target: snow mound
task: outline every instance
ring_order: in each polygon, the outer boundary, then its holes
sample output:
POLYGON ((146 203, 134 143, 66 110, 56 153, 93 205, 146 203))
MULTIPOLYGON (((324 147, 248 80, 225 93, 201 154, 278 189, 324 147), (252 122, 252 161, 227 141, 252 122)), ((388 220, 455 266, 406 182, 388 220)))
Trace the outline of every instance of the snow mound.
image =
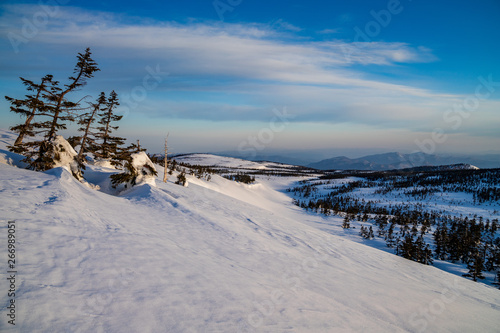
POLYGON ((157 173, 156 169, 154 165, 145 152, 139 152, 131 155, 132 162, 131 163, 133 167, 137 174, 135 181, 135 185, 148 184, 154 186, 156 186, 155 180, 156 178, 155 174, 157 173))
POLYGON ((76 152, 69 142, 61 135, 57 135, 54 139, 48 142, 53 146, 50 158, 52 158, 54 162, 54 168, 61 167, 65 168, 73 174, 73 176, 79 180, 83 180, 83 178, 76 158, 78 154, 76 152))
POLYGON ((156 186, 155 180, 157 175, 156 168, 145 152, 138 152, 130 155, 130 159, 128 159, 125 165, 125 172, 112 175, 112 187, 120 191, 139 185, 148 184, 152 186, 156 186))

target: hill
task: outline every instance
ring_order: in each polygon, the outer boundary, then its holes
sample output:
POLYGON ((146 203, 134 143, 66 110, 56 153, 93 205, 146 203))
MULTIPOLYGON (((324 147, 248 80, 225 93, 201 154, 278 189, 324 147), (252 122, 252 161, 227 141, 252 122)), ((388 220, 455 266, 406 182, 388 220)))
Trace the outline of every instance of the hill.
MULTIPOLYGON (((446 332, 467 331, 496 332, 500 324, 500 292, 491 287, 469 281, 433 267, 418 264, 311 226, 323 223, 325 218, 304 211, 292 204, 292 199, 281 190, 304 177, 258 177, 255 184, 249 185, 233 182, 214 174, 210 182, 188 175, 189 187, 174 185, 172 178, 167 183, 145 184, 128 190, 116 196, 92 189, 75 180, 63 167, 39 173, 0 163, 0 208, 3 216, 1 248, 7 249, 7 220, 16 222, 17 277, 15 281, 16 327, 7 324, 7 293, 1 292, 2 309, 0 313, 2 331, 43 332, 343 332, 363 331, 380 332, 446 332)), ((85 175, 88 181, 101 184, 113 170, 89 165, 85 175)), ((239 163, 211 156, 216 164, 239 163)), ((3 278, 0 287, 6 292, 9 288, 7 279, 3 278)), ((0 154, 6 162, 5 146, 0 146, 0 154)), ((4 260, 3 272, 7 271, 4 260)))
POLYGON ((391 153, 377 154, 352 159, 344 156, 336 157, 309 164, 309 167, 321 170, 363 170, 378 171, 398 169, 405 169, 424 166, 435 166, 465 164, 476 165, 486 168, 500 167, 500 158, 492 156, 488 159, 485 157, 479 157, 475 158, 470 156, 451 156, 431 155, 422 153, 403 154, 396 152, 391 153))

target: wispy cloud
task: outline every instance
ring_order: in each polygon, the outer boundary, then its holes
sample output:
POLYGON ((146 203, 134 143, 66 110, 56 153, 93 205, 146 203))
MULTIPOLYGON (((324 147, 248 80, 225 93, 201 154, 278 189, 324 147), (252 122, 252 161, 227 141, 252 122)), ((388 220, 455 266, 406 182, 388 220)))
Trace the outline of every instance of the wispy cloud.
MULTIPOLYGON (((103 70, 114 75, 104 80, 107 85, 117 85, 116 90, 130 91, 134 80, 140 81, 144 75, 144 66, 157 64, 170 73, 169 80, 152 93, 141 110, 149 116, 215 120, 265 120, 271 107, 277 105, 288 105, 298 115, 293 121, 316 122, 350 122, 382 127, 424 128, 438 121, 444 108, 464 97, 434 91, 415 86, 400 84, 370 72, 370 66, 399 66, 437 60, 430 49, 394 42, 349 43, 341 40, 311 41, 292 35, 301 29, 281 20, 268 24, 232 24, 217 22, 195 22, 183 24, 174 22, 146 22, 110 14, 65 7, 40 30, 36 38, 23 46, 25 53, 36 51, 37 56, 45 56, 48 60, 51 53, 59 52, 73 59, 75 50, 90 46, 106 66, 103 70)), ((4 37, 7 32, 19 31, 23 14, 28 16, 37 10, 36 6, 9 5, 3 7, 1 32, 4 37)), ((9 66, 22 65, 8 47, 8 41, 4 39, 1 54, 9 66)), ((47 61, 47 73, 52 71, 53 62, 47 61)))
POLYGON ((318 32, 318 33, 323 34, 332 35, 330 34, 335 34, 339 33, 342 29, 340 28, 336 28, 334 29, 324 29, 318 32))

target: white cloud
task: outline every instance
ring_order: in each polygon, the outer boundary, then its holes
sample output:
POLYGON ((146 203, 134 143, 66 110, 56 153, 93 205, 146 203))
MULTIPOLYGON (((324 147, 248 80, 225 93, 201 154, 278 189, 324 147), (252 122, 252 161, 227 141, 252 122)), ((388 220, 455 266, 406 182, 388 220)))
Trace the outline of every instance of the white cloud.
MULTIPOLYGON (((59 65, 49 57, 55 52, 72 60, 75 55, 74 50, 91 46, 99 63, 106 63, 103 72, 114 74, 104 80, 106 85, 113 85, 113 89, 127 93, 144 78, 146 66, 159 65, 171 74, 158 89, 149 93, 148 98, 137 111, 145 112, 154 117, 164 116, 191 119, 226 120, 266 120, 271 106, 286 105, 297 114, 295 121, 314 122, 348 122, 388 128, 432 128, 440 119, 445 108, 464 97, 456 95, 440 93, 414 86, 394 83, 365 71, 364 66, 395 66, 436 60, 430 49, 401 43, 387 42, 349 43, 337 40, 323 41, 311 41, 293 37, 293 33, 301 29, 281 20, 276 21, 274 26, 258 24, 197 23, 181 24, 172 22, 127 23, 127 17, 64 7, 24 46, 24 53, 19 56, 4 47, 0 55, 13 67, 19 59, 26 60, 28 51, 39 57, 45 56, 44 72, 52 72, 52 66, 59 65)), ((22 26, 21 16, 31 17, 40 8, 10 5, 3 8, 1 33, 20 31, 22 26)), ((474 121, 474 129, 481 125, 482 117, 474 121)))

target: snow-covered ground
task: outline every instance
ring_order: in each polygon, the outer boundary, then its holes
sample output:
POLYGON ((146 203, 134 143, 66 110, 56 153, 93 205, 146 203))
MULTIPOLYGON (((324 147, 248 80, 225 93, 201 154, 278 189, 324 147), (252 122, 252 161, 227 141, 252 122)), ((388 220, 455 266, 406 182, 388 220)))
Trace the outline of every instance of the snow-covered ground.
POLYGON ((285 170, 296 169, 297 166, 273 162, 264 161, 258 162, 229 157, 220 156, 209 154, 198 154, 188 154, 174 157, 175 161, 196 165, 238 169, 255 170, 285 170))
MULTIPOLYGON (((37 332, 425 332, 497 332, 500 325, 500 291, 429 266, 418 264, 314 227, 324 221, 323 217, 305 212, 292 204, 292 199, 281 191, 298 178, 258 177, 256 184, 248 185, 233 182, 216 175, 209 182, 188 176, 189 187, 174 185, 175 173, 166 184, 161 182, 162 168, 157 166, 159 177, 155 186, 144 184, 116 196, 104 193, 107 174, 117 171, 90 165, 84 175, 89 182, 101 185, 101 192, 77 182, 63 167, 39 173, 0 163, 1 250, 4 254, 0 265, 3 276, 7 278, 7 220, 16 220, 16 326, 8 325, 9 280, 2 278, 0 285, 0 327, 2 331, 37 332)), ((16 159, 6 152, 4 141, 10 141, 8 132, 3 131, 0 146, 0 160, 16 159)))

